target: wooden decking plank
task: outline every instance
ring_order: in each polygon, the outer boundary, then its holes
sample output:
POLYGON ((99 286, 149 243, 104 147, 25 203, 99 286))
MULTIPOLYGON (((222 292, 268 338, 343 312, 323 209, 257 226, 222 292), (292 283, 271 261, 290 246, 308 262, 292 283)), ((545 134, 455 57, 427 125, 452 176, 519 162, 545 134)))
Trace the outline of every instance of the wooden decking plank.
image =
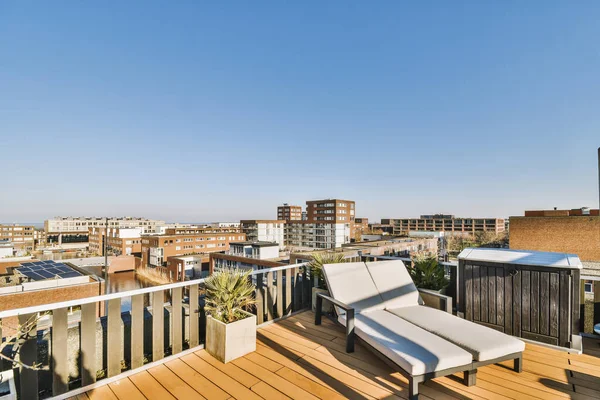
POLYGON ((108 385, 113 392, 119 400, 142 400, 147 399, 132 382, 128 378, 124 378, 111 383, 108 385))
POLYGON ((345 333, 343 327, 340 325, 337 326, 328 324, 314 325, 314 319, 307 321, 294 316, 283 320, 289 322, 300 328, 305 329, 317 331, 333 336, 343 339, 345 339, 345 333))
POLYGON ((248 354, 243 358, 245 358, 263 367, 271 372, 275 372, 284 367, 280 364, 256 352, 252 353, 248 354))
POLYGON ((252 387, 259 382, 259 379, 248 373, 244 371, 235 365, 231 363, 224 364, 208 354, 205 350, 200 350, 200 351, 193 353, 202 359, 206 362, 233 378, 248 388, 252 387))
POLYGON ((205 398, 163 364, 149 369, 148 370, 149 373, 166 389, 175 397, 179 399, 195 399, 204 400, 205 398))
POLYGON ((312 329, 308 326, 301 323, 302 322, 297 322, 282 320, 276 325, 285 327, 298 333, 302 336, 302 335, 306 334, 312 336, 318 337, 324 340, 332 340, 339 336, 331 334, 322 330, 312 329))
POLYGON ((264 399, 273 400, 289 400, 290 398, 284 394, 278 391, 269 385, 263 382, 259 382, 259 383, 253 386, 251 390, 264 399))
POLYGON ((481 397, 488 400, 503 400, 507 397, 489 391, 477 386, 465 386, 458 376, 436 378, 436 382, 451 388, 467 395, 468 396, 472 395, 481 397))
MULTIPOLYGON (((353 362, 349 365, 345 364, 333 356, 327 353, 323 353, 309 348, 304 347, 296 342, 293 338, 284 338, 275 335, 268 337, 285 349, 297 350, 324 363, 334 367, 359 379, 362 379, 370 383, 373 380, 363 375, 368 372, 355 366, 360 362, 344 355, 340 356, 353 362), (362 375, 360 371, 364 371, 362 375)), ((379 372, 379 376, 385 377, 393 380, 398 378, 391 377, 392 371, 382 370, 372 365, 371 368, 375 373, 379 372)), ((396 384, 402 384, 399 380, 396 384)))
POLYGON ((194 354, 189 354, 179 359, 188 365, 207 379, 229 394, 233 397, 239 399, 252 399, 257 400, 261 398, 254 393, 247 387, 225 373, 211 365, 203 359, 194 354))
POLYGON ((223 400, 228 399, 230 395, 201 374, 196 371, 191 367, 179 359, 177 359, 166 363, 165 365, 179 377, 204 397, 209 400, 223 400))
POLYGON ((232 361, 234 364, 247 372, 255 376, 263 382, 268 384, 292 399, 305 400, 316 400, 317 397, 284 379, 274 373, 243 357, 232 361))
POLYGON ((131 376, 129 378, 131 381, 137 388, 147 399, 152 400, 174 399, 174 397, 158 382, 146 371, 143 371, 139 373, 131 376))
POLYGON ((327 400, 332 399, 340 400, 345 399, 345 397, 331 389, 318 383, 295 371, 287 367, 284 367, 277 371, 276 374, 297 386, 302 388, 308 392, 321 399, 327 400))
POLYGON ((325 340, 318 338, 314 337, 308 338, 297 334, 290 329, 275 324, 265 327, 260 331, 269 332, 288 339, 293 340, 305 347, 315 349, 323 344, 320 342, 327 342, 330 340, 325 340))
MULTIPOLYGON (((353 374, 340 370, 325 363, 310 357, 304 357, 297 362, 308 365, 316 369, 324 372, 343 383, 362 392, 367 393, 377 398, 391 398, 392 394, 392 391, 384 389, 377 383, 371 381, 367 378, 361 377, 359 373, 354 372, 353 374)), ((407 398, 406 392, 402 397, 407 398)))
MULTIPOLYGON (((539 375, 532 374, 526 371, 519 373, 495 366, 488 366, 479 369, 478 378, 482 377, 482 379, 491 380, 495 378, 500 381, 504 382, 505 385, 511 382, 515 384, 524 386, 549 393, 550 395, 554 395, 565 398, 569 398, 570 395, 561 390, 558 390, 539 381, 541 380, 539 375)), ((511 387, 515 387, 512 384, 511 387)))
POLYGON ((89 399, 90 400, 119 400, 116 396, 109 387, 110 386, 105 385, 94 389, 86 393, 89 399))
POLYGON ((337 392, 350 399, 374 399, 373 397, 367 394, 348 387, 322 371, 316 369, 304 364, 300 365, 297 361, 299 359, 289 359, 286 361, 281 354, 261 344, 262 345, 257 346, 257 352, 279 362, 287 368, 332 390, 337 392))

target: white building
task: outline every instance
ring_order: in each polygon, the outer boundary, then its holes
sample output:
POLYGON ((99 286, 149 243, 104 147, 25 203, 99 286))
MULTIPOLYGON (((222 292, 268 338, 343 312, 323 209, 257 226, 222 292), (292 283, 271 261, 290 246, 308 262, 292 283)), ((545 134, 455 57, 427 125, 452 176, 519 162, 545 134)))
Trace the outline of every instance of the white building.
POLYGON ((278 243, 272 242, 255 242, 248 241, 242 242, 230 243, 230 248, 228 252, 229 255, 257 259, 261 260, 279 258, 279 247, 278 243))
POLYGON ((13 243, 7 240, 1 240, 0 243, 0 258, 12 257, 14 254, 14 248, 13 243))
POLYGON ((87 234, 90 228, 103 228, 107 226, 110 228, 142 228, 143 234, 151 234, 156 233, 156 226, 165 226, 165 221, 134 217, 120 217, 116 218, 112 217, 107 218, 101 217, 55 217, 44 222, 44 229, 46 233, 78 233, 87 234))
POLYGON ((211 227, 220 228, 239 228, 240 226, 240 222, 214 222, 210 224, 211 227))
POLYGON ((321 249, 328 249, 340 247, 344 244, 350 243, 350 223, 319 223, 304 221, 290 221, 285 226, 285 243, 287 246, 308 248, 321 249))
POLYGON ((280 248, 283 248, 285 244, 285 227, 286 221, 282 220, 242 220, 240 223, 242 232, 246 234, 246 237, 249 242, 274 242, 278 244, 280 248))

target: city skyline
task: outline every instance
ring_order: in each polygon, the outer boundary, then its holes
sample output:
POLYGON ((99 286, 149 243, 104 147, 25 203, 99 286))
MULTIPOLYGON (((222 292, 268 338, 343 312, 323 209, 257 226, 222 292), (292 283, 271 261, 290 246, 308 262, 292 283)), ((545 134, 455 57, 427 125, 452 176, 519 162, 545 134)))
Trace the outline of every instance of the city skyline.
POLYGON ((134 2, 106 8, 84 3, 65 6, 8 2, 0 4, 0 52, 4 55, 0 74, 0 131, 2 135, 4 175, 0 200, 0 222, 39 222, 57 215, 136 215, 181 222, 276 218, 276 206, 285 202, 304 206, 306 200, 333 197, 355 199, 358 217, 381 218, 413 217, 436 212, 479 217, 509 217, 530 209, 598 207, 596 150, 598 146, 600 95, 597 72, 600 68, 598 3, 589 1, 576 8, 565 4, 473 4, 468 2, 438 5, 387 3, 378 4, 305 2, 296 4, 241 4, 229 8, 214 4, 167 4, 134 2))

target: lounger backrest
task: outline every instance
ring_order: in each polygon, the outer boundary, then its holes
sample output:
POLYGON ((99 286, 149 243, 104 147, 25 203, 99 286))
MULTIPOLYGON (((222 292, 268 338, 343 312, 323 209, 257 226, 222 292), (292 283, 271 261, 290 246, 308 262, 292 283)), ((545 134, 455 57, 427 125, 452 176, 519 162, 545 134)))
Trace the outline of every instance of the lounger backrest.
POLYGON ((404 264, 401 260, 368 262, 367 261, 366 265, 378 291, 384 300, 386 309, 398 308, 418 305, 420 296, 418 291, 404 264))
POLYGON ((336 299, 354 308, 356 313, 362 313, 374 310, 379 310, 384 308, 384 302, 378 291, 364 262, 355 262, 353 263, 345 263, 327 264, 323 266, 323 271, 329 290, 331 296, 336 299))

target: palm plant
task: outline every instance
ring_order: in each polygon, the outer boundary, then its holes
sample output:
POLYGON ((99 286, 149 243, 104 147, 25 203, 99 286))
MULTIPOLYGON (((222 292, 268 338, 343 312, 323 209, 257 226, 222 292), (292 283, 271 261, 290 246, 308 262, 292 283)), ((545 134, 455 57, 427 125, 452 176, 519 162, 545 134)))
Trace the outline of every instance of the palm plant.
POLYGON ((205 309, 208 315, 217 320, 227 324, 243 319, 247 317, 241 310, 247 311, 251 310, 255 303, 254 292, 254 286, 250 279, 251 271, 226 268, 208 277, 205 282, 206 297, 205 304, 205 309))
POLYGON ((411 276, 416 286, 422 289, 441 290, 447 287, 449 283, 448 279, 446 278, 443 266, 439 264, 436 256, 422 253, 414 256, 413 259, 413 268, 410 269, 411 276))
POLYGON ((308 265, 312 277, 317 277, 317 287, 321 289, 327 289, 326 281, 325 281, 323 273, 323 265, 327 264, 340 263, 346 262, 344 254, 326 253, 313 253, 312 258, 308 265))

